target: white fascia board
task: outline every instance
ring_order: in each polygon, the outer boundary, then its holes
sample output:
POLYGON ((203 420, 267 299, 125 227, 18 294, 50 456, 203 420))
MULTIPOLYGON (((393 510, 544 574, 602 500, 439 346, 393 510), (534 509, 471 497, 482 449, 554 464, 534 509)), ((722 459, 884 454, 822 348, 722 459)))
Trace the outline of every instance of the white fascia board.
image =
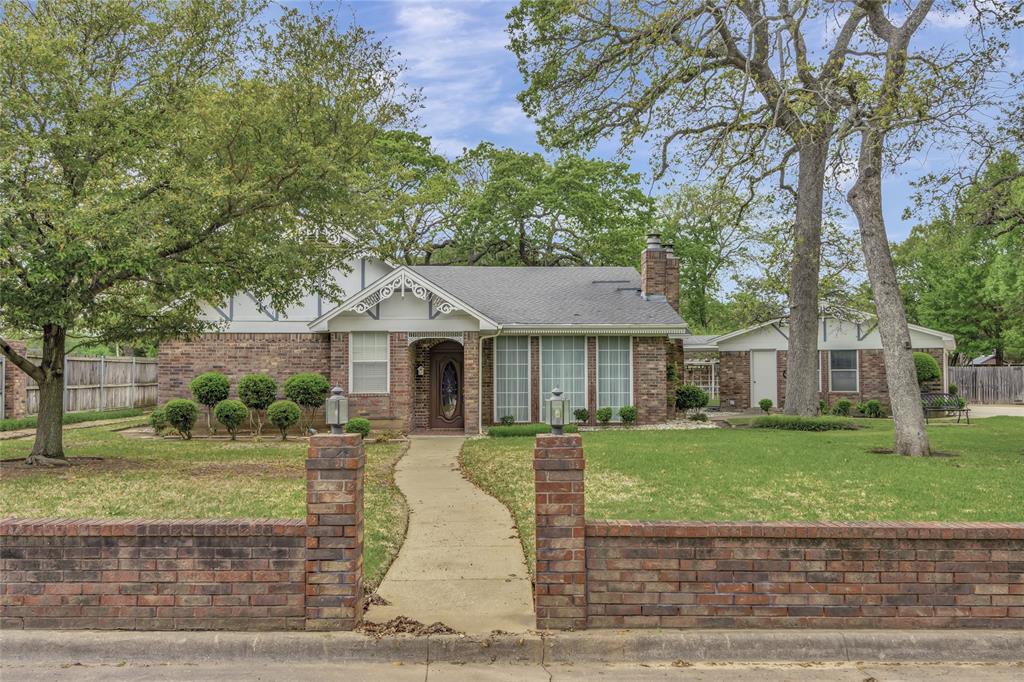
POLYGON ((564 325, 502 325, 501 330, 501 335, 620 335, 643 336, 677 336, 685 333, 686 328, 685 324, 675 325, 625 325, 569 324, 564 325))

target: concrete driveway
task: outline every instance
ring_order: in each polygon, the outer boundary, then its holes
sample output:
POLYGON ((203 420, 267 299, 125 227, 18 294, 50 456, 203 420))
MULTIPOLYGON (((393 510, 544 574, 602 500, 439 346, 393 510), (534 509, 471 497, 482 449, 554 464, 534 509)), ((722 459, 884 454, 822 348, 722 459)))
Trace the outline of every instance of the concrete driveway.
POLYGON ((1024 417, 1024 405, 1018 405, 1002 404, 998 405, 980 404, 970 404, 971 418, 980 418, 996 416, 1005 416, 1024 417))

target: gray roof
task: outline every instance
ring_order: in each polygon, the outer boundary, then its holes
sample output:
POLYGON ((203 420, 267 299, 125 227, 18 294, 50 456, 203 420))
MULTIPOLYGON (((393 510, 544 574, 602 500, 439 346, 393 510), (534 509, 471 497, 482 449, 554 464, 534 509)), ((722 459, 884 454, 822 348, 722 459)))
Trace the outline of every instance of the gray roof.
POLYGON ((718 338, 718 335, 684 335, 683 340, 684 348, 700 346, 714 346, 714 340, 718 338))
POLYGON ((635 269, 627 267, 501 267, 479 266, 412 266, 411 269, 500 325, 682 325, 683 321, 665 300, 644 300, 640 294, 640 275, 635 269))

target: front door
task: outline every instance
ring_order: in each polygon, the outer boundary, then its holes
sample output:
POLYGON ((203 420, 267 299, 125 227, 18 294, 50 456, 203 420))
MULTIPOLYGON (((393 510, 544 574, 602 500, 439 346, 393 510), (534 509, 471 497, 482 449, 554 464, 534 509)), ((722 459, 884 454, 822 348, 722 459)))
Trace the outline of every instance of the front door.
POLYGON ((755 407, 761 399, 767 398, 772 400, 773 405, 778 406, 777 381, 776 350, 753 350, 750 355, 751 361, 751 407, 755 407))
POLYGON ((445 428, 462 429, 464 425, 463 412, 463 347, 456 342, 446 341, 431 349, 431 371, 430 424, 431 428, 445 428))

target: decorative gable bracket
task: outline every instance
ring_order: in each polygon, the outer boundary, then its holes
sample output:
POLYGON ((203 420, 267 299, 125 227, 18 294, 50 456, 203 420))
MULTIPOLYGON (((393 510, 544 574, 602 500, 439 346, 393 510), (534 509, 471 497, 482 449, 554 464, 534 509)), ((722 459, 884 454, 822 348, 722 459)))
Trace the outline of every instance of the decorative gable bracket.
POLYGON ((374 308, 383 301, 392 297, 397 291, 403 298, 408 290, 415 297, 430 303, 432 310, 440 314, 447 314, 461 309, 459 305, 428 289, 425 284, 412 276, 407 270, 399 269, 393 276, 381 281, 375 289, 364 291, 362 297, 350 303, 351 309, 358 313, 365 313, 374 308))

